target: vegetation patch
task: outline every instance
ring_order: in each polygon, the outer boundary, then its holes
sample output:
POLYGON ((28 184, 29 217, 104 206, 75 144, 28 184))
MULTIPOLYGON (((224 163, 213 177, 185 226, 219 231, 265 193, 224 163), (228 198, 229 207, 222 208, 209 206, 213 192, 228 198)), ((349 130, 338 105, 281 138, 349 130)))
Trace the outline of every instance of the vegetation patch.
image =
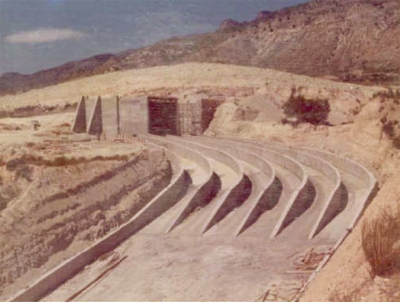
POLYGON ((290 96, 283 106, 284 113, 287 117, 282 120, 283 123, 290 123, 293 125, 297 125, 300 123, 309 123, 315 125, 329 125, 327 119, 331 109, 328 99, 314 98, 308 98, 301 94, 301 90, 294 87, 291 92, 290 96))
POLYGON ((385 133, 387 137, 391 140, 395 148, 400 149, 400 125, 398 121, 399 117, 398 113, 400 112, 400 89, 395 90, 388 88, 387 90, 379 91, 372 96, 375 98, 380 98, 380 106, 378 112, 383 115, 380 120, 382 127, 382 133, 385 133))
POLYGON ((365 221, 362 227, 362 247, 366 257, 370 265, 370 272, 372 277, 390 275, 396 272, 400 271, 400 204, 395 211, 389 211, 388 209, 384 209, 377 218, 368 220, 365 221))

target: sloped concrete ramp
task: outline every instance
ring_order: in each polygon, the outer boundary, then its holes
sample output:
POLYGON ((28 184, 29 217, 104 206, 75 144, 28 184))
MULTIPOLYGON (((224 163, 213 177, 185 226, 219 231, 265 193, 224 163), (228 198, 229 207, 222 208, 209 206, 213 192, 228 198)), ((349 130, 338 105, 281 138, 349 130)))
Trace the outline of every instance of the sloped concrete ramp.
MULTIPOLYGON (((181 186, 185 186, 182 195, 171 195, 171 199, 165 201, 166 209, 153 216, 146 216, 148 223, 117 247, 88 265, 82 270, 60 286, 47 287, 47 292, 36 287, 34 300, 51 301, 257 301, 272 285, 288 281, 303 285, 309 278, 313 270, 299 270, 295 258, 312 250, 325 251, 328 255, 339 245, 359 218, 376 186, 376 180, 366 169, 357 163, 324 152, 307 149, 294 149, 283 145, 231 138, 185 137, 142 135, 149 143, 160 146, 181 164, 183 173, 178 171, 181 186)), ((21 292, 13 301, 20 301, 24 296, 21 292)), ((44 281, 32 285, 31 290, 38 284, 44 285, 44 281)))

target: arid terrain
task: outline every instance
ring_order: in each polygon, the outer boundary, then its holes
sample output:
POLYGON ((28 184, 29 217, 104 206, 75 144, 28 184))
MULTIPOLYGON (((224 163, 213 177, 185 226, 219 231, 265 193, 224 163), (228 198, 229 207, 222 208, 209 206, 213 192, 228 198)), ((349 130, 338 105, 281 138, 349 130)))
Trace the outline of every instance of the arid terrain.
MULTIPOLYGON (((220 96, 226 101, 218 110, 206 134, 210 136, 231 136, 284 143, 296 146, 305 146, 328 151, 360 162, 373 172, 379 181, 380 191, 356 227, 327 265, 308 288, 301 301, 315 301, 316 296, 322 301, 396 301, 398 276, 370 278, 368 267, 361 245, 360 230, 364 220, 373 218, 388 203, 393 205, 397 203, 396 172, 400 157, 393 140, 399 133, 396 122, 392 137, 383 131, 385 123, 395 118, 400 109, 396 100, 382 94, 383 88, 340 83, 258 68, 213 64, 185 64, 181 65, 119 72, 73 81, 18 95, 0 97, 0 104, 5 112, 12 112, 19 108, 57 106, 76 103, 82 94, 90 96, 112 94, 139 96, 152 94, 194 99, 204 96, 220 96), (301 124, 295 128, 281 123, 283 103, 288 99, 292 87, 300 87, 305 96, 327 98, 331 106, 330 125, 315 126, 308 124, 301 124)), ((162 158, 156 176, 143 182, 137 177, 146 166, 148 147, 140 142, 85 141, 86 137, 70 133, 73 115, 68 108, 65 113, 39 112, 30 117, 1 119, 2 165, 2 210, 0 219, 3 243, 2 296, 6 297, 28 284, 36 276, 77 252, 121 223, 135 212, 135 203, 131 204, 132 200, 143 202, 148 199, 153 185, 160 189, 168 180, 168 168, 162 158), (33 130, 33 119, 42 126, 33 130), (130 183, 127 188, 117 178, 130 183), (122 185, 111 189, 115 181, 122 185), (88 200, 98 200, 92 206, 88 200), (138 193, 139 199, 130 197, 138 193)))
MULTIPOLYGON (((0 76, 0 301, 8 301, 17 294, 35 288, 45 278, 66 267, 71 259, 85 255, 75 271, 69 271, 64 284, 40 290, 47 295, 36 295, 45 301, 131 300, 134 292, 136 299, 158 301, 178 300, 207 301, 211 299, 248 301, 355 302, 367 301, 390 302, 400 301, 400 200, 398 168, 400 164, 400 3, 396 0, 322 0, 300 5, 274 12, 263 11, 251 22, 224 21, 215 33, 172 38, 141 49, 97 56, 28 75, 9 73, 0 76), (120 135, 115 138, 71 132, 81 96, 94 100, 100 95, 106 101, 117 97, 136 99, 152 96, 178 99, 181 104, 209 99, 222 100, 203 136, 187 138, 120 135), (347 189, 349 206, 326 223, 315 238, 309 238, 309 229, 319 215, 321 205, 314 203, 288 222, 275 212, 279 200, 289 199, 289 193, 278 194, 274 191, 268 195, 276 204, 262 204, 262 215, 247 225, 243 236, 230 237, 232 228, 237 229, 237 215, 246 211, 246 203, 217 211, 203 203, 191 204, 208 178, 218 189, 202 199, 207 201, 228 199, 230 187, 239 188, 241 198, 255 200, 268 176, 279 189, 279 177, 290 179, 280 184, 283 193, 288 188, 300 196, 294 187, 304 182, 305 189, 314 181, 314 200, 323 200, 331 185, 326 176, 308 166, 301 171, 310 178, 292 175, 280 166, 270 175, 261 169, 268 166, 254 152, 280 157, 293 153, 296 160, 324 165, 345 179, 341 184, 347 189), (377 182, 355 226, 348 227, 349 215, 355 213, 353 203, 364 189, 343 165, 341 170, 309 154, 305 158, 295 152, 324 151, 336 157, 355 161, 371 172, 377 182), (294 118, 288 102, 303 101, 312 112, 311 104, 325 104, 326 113, 314 124, 307 115, 294 118), (171 188, 175 189, 173 198, 159 209, 158 198, 171 188), (204 223, 199 217, 202 211, 210 216, 205 234, 198 234, 204 223), (259 161, 260 166, 253 166, 245 161, 249 154, 259 161), (334 250, 340 231, 346 232, 345 240, 334 250), (191 161, 180 153, 175 151, 190 152, 198 162, 191 161), (168 213, 185 215, 170 223, 168 213), (231 160, 231 166, 218 160, 220 154, 231 160), (270 239, 265 228, 282 236, 270 239), (260 151, 261 145, 277 150, 272 152, 260 151), (117 233, 122 235, 114 245, 111 240, 117 233), (306 270, 303 261, 312 262, 314 255, 316 259, 306 270), (250 149, 235 153, 234 149, 244 146, 250 149), (127 231, 137 219, 140 224, 127 231), (175 232, 165 233, 167 226, 175 232)), ((104 108, 115 108, 109 100, 104 108)))

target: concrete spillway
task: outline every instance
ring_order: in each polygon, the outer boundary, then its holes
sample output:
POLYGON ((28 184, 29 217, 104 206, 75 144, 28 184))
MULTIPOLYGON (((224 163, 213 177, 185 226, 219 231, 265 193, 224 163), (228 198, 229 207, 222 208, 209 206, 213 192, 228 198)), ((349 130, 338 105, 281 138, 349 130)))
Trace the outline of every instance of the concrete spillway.
MULTIPOLYGON (((288 259, 313 248, 327 250, 338 245, 346 234, 348 228, 352 228, 359 217, 376 185, 374 177, 364 168, 356 163, 328 153, 307 149, 293 149, 284 145, 229 138, 219 139, 203 137, 163 137, 144 135, 144 139, 165 149, 174 165, 174 177, 170 186, 129 222, 134 231, 127 233, 119 229, 113 236, 125 235, 113 249, 111 260, 97 259, 99 252, 91 258, 77 255, 78 263, 72 258, 9 301, 20 301, 27 297, 31 300, 61 301, 144 301, 178 300, 193 301, 254 301, 274 282, 289 280, 306 280, 308 273, 288 277, 287 272, 295 269, 295 263, 288 259), (53 276, 62 276, 63 284, 51 281, 53 276), (121 265, 114 265, 115 259, 120 259, 121 265)), ((91 249, 98 251, 95 245, 91 249)))

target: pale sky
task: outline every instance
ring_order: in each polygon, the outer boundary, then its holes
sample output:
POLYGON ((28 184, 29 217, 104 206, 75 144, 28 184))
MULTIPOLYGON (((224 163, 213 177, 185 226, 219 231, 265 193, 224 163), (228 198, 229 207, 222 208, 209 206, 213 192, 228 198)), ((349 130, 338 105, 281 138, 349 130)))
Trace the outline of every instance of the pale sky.
POLYGON ((249 21, 255 18, 256 14, 262 10, 274 10, 309 1, 310 0, 0 0, 0 74, 10 71, 24 73, 30 73, 57 66, 69 61, 78 60, 94 55, 104 53, 115 53, 120 51, 142 47, 167 38, 195 33, 201 33, 213 31, 218 27, 221 21, 229 18, 239 21, 249 21))

